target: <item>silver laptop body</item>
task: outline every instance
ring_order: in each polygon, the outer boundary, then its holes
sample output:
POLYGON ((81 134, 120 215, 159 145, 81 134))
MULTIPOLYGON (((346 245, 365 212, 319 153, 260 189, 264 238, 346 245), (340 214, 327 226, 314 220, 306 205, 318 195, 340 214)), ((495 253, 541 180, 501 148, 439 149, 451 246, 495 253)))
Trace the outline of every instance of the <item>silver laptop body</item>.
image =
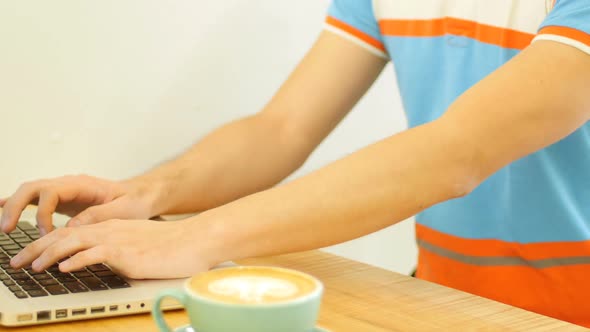
MULTIPOLYGON (((162 280, 147 280, 143 281, 131 280, 118 276, 105 265, 97 264, 82 271, 74 272, 68 277, 54 268, 44 271, 45 275, 36 275, 32 270, 18 271, 11 270, 7 263, 6 257, 12 257, 18 250, 12 245, 8 244, 4 233, 0 246, 0 258, 4 257, 2 266, 0 270, 0 325, 7 326, 19 326, 40 324, 133 314, 151 311, 153 299, 159 291, 166 288, 180 288, 186 279, 162 280), (99 284, 95 279, 101 280, 99 284)), ((167 310, 181 307, 177 302, 164 302, 163 309, 167 310)), ((18 223, 28 227, 30 240, 34 240, 34 230, 30 228, 31 224, 18 223)), ((21 234, 21 243, 29 241, 21 234)), ((10 237, 14 237, 11 232, 10 237)))

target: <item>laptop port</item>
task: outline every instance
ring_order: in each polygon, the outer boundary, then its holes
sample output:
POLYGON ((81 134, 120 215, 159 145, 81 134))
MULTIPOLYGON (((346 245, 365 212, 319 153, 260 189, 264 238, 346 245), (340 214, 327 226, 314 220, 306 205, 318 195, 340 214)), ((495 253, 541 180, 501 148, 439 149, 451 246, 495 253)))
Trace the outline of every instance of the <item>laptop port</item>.
POLYGON ((37 313, 37 321, 41 321, 48 320, 51 318, 51 311, 40 311, 38 312, 37 313))
POLYGON ((109 307, 109 311, 114 312, 114 311, 118 311, 118 305, 112 305, 109 307))
POLYGON ((17 316, 17 320, 18 322, 31 321, 33 319, 33 315, 31 314, 21 314, 17 316))
POLYGON ((56 318, 66 318, 67 316, 67 310, 65 309, 59 309, 61 310, 56 310, 56 318))
POLYGON ((105 311, 105 307, 103 306, 101 307, 92 307, 90 312, 92 313, 90 314, 104 313, 105 311))
POLYGON ((77 316, 86 314, 87 310, 86 308, 83 308, 79 309, 73 309, 72 312, 72 316, 77 316))

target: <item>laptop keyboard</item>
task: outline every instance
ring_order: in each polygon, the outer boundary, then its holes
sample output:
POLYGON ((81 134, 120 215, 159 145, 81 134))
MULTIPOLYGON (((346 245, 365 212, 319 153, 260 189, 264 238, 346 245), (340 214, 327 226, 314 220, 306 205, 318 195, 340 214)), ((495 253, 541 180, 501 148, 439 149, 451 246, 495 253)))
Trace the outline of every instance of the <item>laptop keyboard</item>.
POLYGON ((131 287, 123 278, 115 274, 110 268, 103 264, 95 264, 81 270, 70 273, 60 273, 57 263, 43 272, 34 272, 31 267, 16 270, 11 268, 9 263, 11 258, 17 254, 20 250, 40 237, 38 229, 29 223, 21 221, 17 224, 17 229, 9 234, 0 233, 0 281, 19 299, 87 292, 131 287))

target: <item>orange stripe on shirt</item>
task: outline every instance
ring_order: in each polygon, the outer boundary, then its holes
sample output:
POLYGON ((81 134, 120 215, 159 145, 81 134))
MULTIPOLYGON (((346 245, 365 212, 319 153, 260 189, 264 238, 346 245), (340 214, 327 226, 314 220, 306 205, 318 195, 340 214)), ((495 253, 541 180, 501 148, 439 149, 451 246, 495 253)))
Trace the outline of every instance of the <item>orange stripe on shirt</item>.
POLYGON ((582 31, 573 28, 558 26, 548 26, 543 28, 539 31, 539 35, 543 34, 547 34, 556 35, 575 40, 580 42, 590 47, 590 35, 582 31))
POLYGON ((577 257, 590 256, 590 241, 552 242, 530 243, 524 244, 493 239, 468 239, 440 232, 418 223, 416 225, 416 235, 418 239, 425 241, 436 246, 444 248, 460 254, 473 256, 506 257, 520 257, 526 260, 535 260, 566 257, 577 257))
POLYGON ((352 35, 366 43, 384 52, 386 51, 384 44, 377 39, 354 27, 348 24, 333 17, 329 16, 326 19, 326 23, 348 33, 352 35))
POLYGON ((419 254, 417 274, 418 278, 474 294, 545 315, 577 324, 590 327, 590 317, 587 303, 590 296, 590 284, 586 281, 590 272, 590 265, 576 265, 555 267, 540 270, 527 266, 479 266, 462 263, 433 253, 421 248, 419 254))
POLYGON ((379 21, 380 29, 383 35, 389 36, 408 37, 438 37, 446 35, 453 35, 471 38, 481 42, 495 45, 506 48, 519 49, 523 49, 529 45, 535 35, 515 30, 483 24, 477 22, 449 17, 444 18, 428 20, 402 20, 388 19, 379 21))

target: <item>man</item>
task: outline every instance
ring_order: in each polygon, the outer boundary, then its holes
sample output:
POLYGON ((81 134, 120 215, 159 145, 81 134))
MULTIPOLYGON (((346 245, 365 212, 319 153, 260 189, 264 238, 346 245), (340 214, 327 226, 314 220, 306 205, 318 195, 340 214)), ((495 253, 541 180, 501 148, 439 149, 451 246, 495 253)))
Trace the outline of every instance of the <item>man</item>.
POLYGON ((319 248, 368 234, 416 214, 419 255, 418 277, 590 327, 586 303, 590 290, 585 281, 590 271, 590 126, 586 123, 590 116, 590 3, 586 0, 522 1, 446 0, 333 0, 325 31, 276 95, 260 113, 229 124, 213 132, 184 155, 145 174, 126 181, 116 182, 84 176, 73 176, 24 184, 10 197, 3 200, 2 231, 10 233, 27 203, 37 203, 39 227, 46 235, 22 251, 10 262, 15 268, 31 264, 39 271, 70 255, 59 267, 65 272, 103 261, 132 278, 163 278, 188 276, 227 260, 319 248), (390 58, 394 62, 410 129, 380 141, 307 176, 281 186, 272 187, 298 167, 368 89, 390 58), (203 211, 202 214, 171 224, 145 220, 155 215, 203 211), (73 216, 68 228, 51 231, 54 210, 73 216))

